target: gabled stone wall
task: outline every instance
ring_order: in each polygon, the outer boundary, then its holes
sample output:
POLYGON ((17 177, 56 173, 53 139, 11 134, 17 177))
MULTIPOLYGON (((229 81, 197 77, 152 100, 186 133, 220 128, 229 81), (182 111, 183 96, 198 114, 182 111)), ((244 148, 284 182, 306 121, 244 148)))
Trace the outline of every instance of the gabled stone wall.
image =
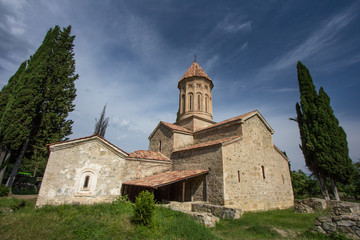
POLYGON ((173 135, 171 131, 167 128, 162 125, 161 125, 154 134, 151 138, 149 142, 149 151, 159 151, 167 157, 170 158, 174 143, 173 142, 173 135), (161 151, 160 148, 160 140, 161 142, 161 151))
POLYGON ((258 117, 254 116, 243 124, 244 132, 243 139, 223 146, 224 180, 224 187, 225 205, 238 207, 245 211, 253 211, 273 209, 280 209, 293 207, 294 201, 288 162, 279 152, 277 152, 272 144, 272 137, 269 131, 258 117))
POLYGON ((120 194, 121 186, 123 178, 122 170, 125 164, 125 156, 120 155, 104 144, 96 139, 92 139, 84 142, 70 144, 69 147, 55 146, 51 147, 51 151, 36 204, 36 206, 66 204, 79 203, 88 204, 104 202, 110 202, 116 199, 120 194), (84 190, 85 177, 89 175, 89 186, 84 190))

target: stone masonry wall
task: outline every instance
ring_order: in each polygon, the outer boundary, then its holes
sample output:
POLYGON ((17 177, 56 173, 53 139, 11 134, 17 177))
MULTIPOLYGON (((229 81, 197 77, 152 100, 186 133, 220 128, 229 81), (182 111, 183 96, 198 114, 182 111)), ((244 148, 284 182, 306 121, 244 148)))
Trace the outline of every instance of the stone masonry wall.
POLYGON ((194 125, 194 129, 195 131, 212 125, 215 123, 210 123, 210 122, 195 118, 193 119, 194 123, 193 123, 194 125))
POLYGON ((224 201, 223 182, 223 170, 222 157, 221 146, 217 145, 209 148, 196 149, 185 151, 175 152, 172 154, 173 166, 174 170, 186 170, 197 169, 210 170, 206 180, 207 188, 207 199, 210 203, 215 204, 223 205, 224 201))
POLYGON ((184 148, 185 147, 190 145, 194 143, 194 140, 192 135, 183 134, 179 133, 174 133, 173 136, 173 144, 174 149, 184 148))
POLYGON ((155 175, 153 174, 169 171, 173 170, 172 169, 172 165, 170 162, 166 162, 154 161, 150 160, 148 161, 144 160, 126 159, 126 163, 123 168, 122 174, 123 178, 123 182, 124 182, 145 177, 155 175))
POLYGON ((38 206, 49 205, 69 204, 74 203, 84 203, 88 204, 102 202, 109 202, 114 200, 119 196, 123 177, 119 170, 123 168, 125 163, 125 159, 117 154, 102 143, 96 140, 85 141, 64 149, 51 148, 51 151, 36 205, 38 206), (84 182, 80 182, 82 174, 91 174, 89 190, 83 191, 82 187, 84 182))
POLYGON ((241 125, 240 123, 228 126, 219 128, 215 128, 204 131, 198 133, 194 133, 194 142, 196 143, 200 143, 210 141, 227 138, 229 137, 236 136, 241 136, 242 134, 241 125))
POLYGON ((291 207, 294 201, 290 176, 288 161, 276 151, 273 145, 271 134, 259 118, 256 116, 244 122, 243 139, 223 147, 225 194, 225 206, 232 206, 240 208, 244 211, 253 211, 273 209, 279 208, 279 209, 291 207))
POLYGON ((149 143, 149 150, 152 151, 159 151, 159 150, 160 140, 161 142, 161 150, 160 152, 169 158, 170 158, 171 153, 173 146, 173 135, 171 131, 167 128, 161 125, 157 130, 150 140, 149 143))

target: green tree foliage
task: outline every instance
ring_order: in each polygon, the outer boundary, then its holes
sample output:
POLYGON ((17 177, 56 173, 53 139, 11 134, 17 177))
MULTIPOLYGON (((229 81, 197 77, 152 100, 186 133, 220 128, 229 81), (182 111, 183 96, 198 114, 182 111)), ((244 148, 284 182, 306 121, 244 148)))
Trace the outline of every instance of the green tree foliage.
POLYGON ((336 182, 346 182, 351 174, 352 168, 351 160, 348 155, 348 148, 345 131, 339 126, 339 122, 336 118, 330 105, 330 99, 322 87, 317 94, 310 74, 307 68, 299 61, 297 67, 300 95, 300 103, 296 104, 297 119, 302 143, 300 147, 304 156, 306 164, 309 169, 319 181, 321 189, 325 199, 330 199, 327 189, 327 179, 329 179, 333 188, 333 192, 336 199, 339 200, 338 190, 337 192, 336 182))
POLYGON ((354 168, 354 170, 351 175, 349 179, 349 183, 345 185, 342 186, 343 190, 346 194, 346 195, 354 197, 356 201, 360 200, 360 162, 357 162, 353 164, 354 168))
POLYGON ((291 177, 294 195, 295 199, 313 197, 317 196, 321 193, 318 181, 311 176, 306 175, 302 170, 297 170, 299 171, 291 171, 291 177))
MULTIPOLYGON (((0 135, 1 151, 11 151, 14 165, 7 185, 11 188, 14 177, 18 170, 23 157, 26 156, 27 161, 31 161, 34 168, 41 169, 45 168, 47 156, 46 144, 64 139, 67 135, 71 134, 71 126, 73 122, 67 119, 68 113, 74 110, 73 100, 76 98, 76 92, 74 81, 79 77, 75 73, 75 65, 73 49, 73 44, 74 36, 70 35, 71 29, 71 25, 61 30, 59 26, 56 26, 49 30, 44 39, 42 44, 31 58, 21 65, 17 73, 10 79, 8 84, 2 90, 0 96, 0 106, 3 111, 0 121, 0 135)), ((42 175, 43 171, 37 174, 42 175)), ((34 170, 35 174, 38 170, 34 170)))
POLYGON ((144 226, 149 226, 152 224, 152 220, 155 208, 155 206, 154 195, 148 191, 142 191, 136 198, 135 203, 133 206, 133 213, 132 220, 135 224, 146 225, 144 226))
POLYGON ((99 120, 95 119, 96 122, 95 127, 94 134, 98 134, 99 136, 104 137, 105 135, 106 130, 108 126, 109 118, 105 118, 106 105, 105 105, 100 116, 99 120))

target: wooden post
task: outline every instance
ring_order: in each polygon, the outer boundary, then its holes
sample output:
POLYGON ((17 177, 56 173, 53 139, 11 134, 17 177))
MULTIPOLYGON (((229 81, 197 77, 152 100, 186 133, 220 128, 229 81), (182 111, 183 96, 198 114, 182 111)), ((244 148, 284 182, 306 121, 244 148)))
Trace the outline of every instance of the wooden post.
POLYGON ((185 200, 185 181, 183 181, 182 184, 182 202, 186 201, 185 200))

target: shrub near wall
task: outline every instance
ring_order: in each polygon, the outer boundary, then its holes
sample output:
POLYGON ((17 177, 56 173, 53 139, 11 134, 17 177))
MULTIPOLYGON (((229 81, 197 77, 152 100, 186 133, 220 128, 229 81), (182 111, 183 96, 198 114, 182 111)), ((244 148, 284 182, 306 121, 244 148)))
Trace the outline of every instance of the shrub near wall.
POLYGON ((155 206, 154 195, 148 191, 142 191, 136 198, 135 203, 133 206, 133 215, 132 220, 135 224, 146 225, 144 226, 149 226, 152 224, 152 220, 155 208, 155 206))

